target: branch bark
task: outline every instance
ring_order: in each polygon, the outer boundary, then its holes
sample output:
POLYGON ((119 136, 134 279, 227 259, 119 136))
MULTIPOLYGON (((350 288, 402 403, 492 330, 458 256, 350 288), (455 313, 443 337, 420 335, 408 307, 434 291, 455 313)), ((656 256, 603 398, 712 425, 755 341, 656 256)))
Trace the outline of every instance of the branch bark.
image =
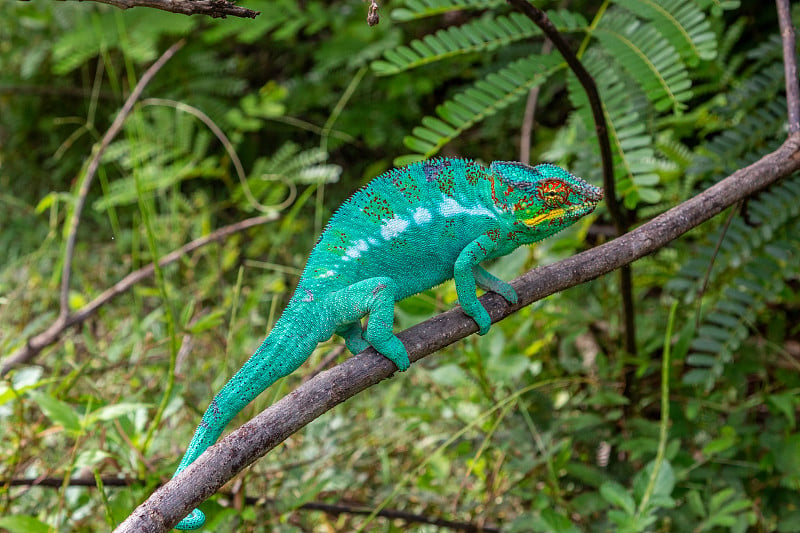
MULTIPOLYGON (((391 376, 397 369, 389 360, 369 349, 320 374, 299 387, 211 447, 179 475, 157 490, 117 528, 115 532, 163 532, 172 527, 194 507, 214 493, 243 469, 320 415, 349 398, 391 376)), ((779 149, 747 167, 740 170, 703 192, 634 230, 612 241, 559 262, 532 270, 512 283, 519 296, 518 304, 511 306, 500 296, 490 292, 480 299, 495 322, 534 302, 554 293, 599 277, 656 251, 691 229, 708 220, 726 208, 800 169, 800 134, 793 134, 779 149)), ((399 333, 412 361, 416 361, 477 331, 476 323, 456 308, 399 333)))
MULTIPOLYGON (((625 233, 629 230, 629 216, 617 200, 614 179, 613 160, 606 119, 601 99, 594 80, 557 29, 542 10, 534 6, 527 0, 506 0, 513 6, 522 12, 543 31, 564 58, 570 68, 581 84, 587 96, 593 117, 602 163, 606 205, 619 236, 625 233)), ((624 326, 624 349, 630 355, 634 357, 637 353, 635 333, 635 309, 633 295, 632 268, 626 264, 619 269, 619 281, 622 309, 622 319, 624 326)), ((625 395, 631 400, 630 405, 636 404, 633 391, 635 368, 629 364, 626 372, 625 395)))
POLYGON ((260 12, 238 6, 227 0, 90 0, 100 3, 108 4, 124 10, 135 7, 147 7, 174 13, 186 15, 205 15, 214 18, 225 18, 229 16, 245 18, 255 18, 260 12))
POLYGON ((800 88, 798 84, 795 31, 792 23, 789 0, 776 0, 777 9, 782 42, 787 100, 788 130, 789 134, 800 132, 800 88))

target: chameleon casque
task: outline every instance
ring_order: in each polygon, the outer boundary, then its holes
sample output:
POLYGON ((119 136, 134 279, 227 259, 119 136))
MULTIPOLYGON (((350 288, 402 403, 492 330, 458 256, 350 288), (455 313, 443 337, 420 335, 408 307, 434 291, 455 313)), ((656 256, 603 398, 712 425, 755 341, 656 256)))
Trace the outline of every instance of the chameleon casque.
MULTIPOLYGON (((406 349, 392 331, 395 302, 453 279, 462 310, 477 322, 481 336, 489 331, 491 321, 488 313, 476 297, 476 287, 498 293, 513 304, 518 300, 514 289, 479 266, 482 261, 506 255, 521 245, 533 243, 560 231, 594 210, 603 195, 602 190, 554 165, 544 164, 533 167, 517 162, 493 162, 488 168, 467 159, 439 158, 388 171, 357 191, 335 212, 310 255, 295 292, 279 320, 259 348, 211 401, 175 474, 183 470, 216 441, 229 421, 272 383, 296 370, 310 355, 318 343, 328 339, 335 333, 343 337, 349 350, 355 355, 371 345, 404 372, 411 365, 406 349), (360 319, 368 315, 367 326, 363 330, 360 319)), ((204 523, 204 514, 196 509, 175 527, 179 529, 196 529, 204 523)))

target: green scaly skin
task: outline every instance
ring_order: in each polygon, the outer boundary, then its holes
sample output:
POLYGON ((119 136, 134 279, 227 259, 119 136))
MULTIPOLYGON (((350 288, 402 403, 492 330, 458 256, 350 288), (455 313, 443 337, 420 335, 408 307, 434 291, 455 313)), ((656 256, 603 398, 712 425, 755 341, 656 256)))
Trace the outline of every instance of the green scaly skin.
MULTIPOLYGON (((417 163, 385 173, 354 194, 336 211, 311 254, 293 297, 264 343, 212 400, 176 472, 176 476, 216 441, 231 419, 276 380, 293 372, 308 358, 318 343, 327 340, 335 333, 343 336, 350 352, 358 353, 371 346, 394 363, 401 372, 411 365, 405 347, 392 331, 394 303, 453 278, 462 310, 477 322, 481 336, 489 331, 491 319, 477 298, 476 287, 498 293, 511 303, 518 301, 514 289, 479 266, 481 262, 508 254, 521 245, 533 243, 554 234, 593 211, 602 197, 602 191, 554 165, 545 164, 532 167, 517 162, 493 162, 489 169, 469 160, 443 158, 417 163), (366 329, 362 329, 360 319, 369 314, 366 329)), ((204 523, 204 514, 196 509, 175 527, 179 529, 196 529, 204 523)))

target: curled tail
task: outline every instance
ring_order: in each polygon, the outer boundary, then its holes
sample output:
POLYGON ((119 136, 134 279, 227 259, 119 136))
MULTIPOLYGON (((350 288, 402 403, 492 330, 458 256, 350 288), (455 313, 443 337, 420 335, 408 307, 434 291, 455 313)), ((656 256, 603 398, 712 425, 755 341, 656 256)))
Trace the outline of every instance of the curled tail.
MULTIPOLYGON (((293 313, 286 312, 281 318, 259 348, 214 398, 205 412, 199 425, 173 477, 185 469, 210 446, 214 444, 230 421, 257 396, 276 381, 294 371, 309 357, 321 337, 315 334, 315 328, 308 328, 297 323, 305 321, 292 318, 293 313)), ((198 529, 205 521, 205 516, 200 510, 195 509, 175 527, 182 530, 198 529)), ((331 337, 332 331, 325 338, 331 337)))

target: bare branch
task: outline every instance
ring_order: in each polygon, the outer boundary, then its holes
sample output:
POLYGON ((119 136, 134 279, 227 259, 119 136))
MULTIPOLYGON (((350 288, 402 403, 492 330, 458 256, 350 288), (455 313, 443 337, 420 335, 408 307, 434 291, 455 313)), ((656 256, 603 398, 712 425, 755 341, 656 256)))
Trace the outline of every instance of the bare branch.
MULTIPOLYGON (((594 80, 542 9, 533 6, 528 0, 506 0, 518 9, 537 25, 559 51, 583 87, 586 93, 593 116, 602 162, 606 205, 617 231, 617 235, 621 235, 628 231, 629 225, 628 216, 619 203, 616 197, 612 155, 607 125, 602 103, 594 80)), ((635 356, 637 349, 635 337, 635 311, 633 299, 633 287, 631 267, 625 264, 619 271, 619 281, 622 305, 626 352, 635 356)), ((626 378, 626 397, 630 389, 631 381, 626 378)), ((631 374, 631 368, 627 374, 631 374)))
POLYGON ((205 15, 215 18, 225 18, 231 16, 245 18, 255 18, 260 12, 238 6, 227 0, 92 0, 97 2, 114 6, 124 10, 135 7, 145 7, 157 9, 169 12, 187 15, 205 15))
POLYGON ((795 33, 791 18, 789 0, 776 0, 783 50, 783 60, 784 64, 788 114, 788 131, 790 135, 800 132, 800 88, 798 88, 798 80, 795 33))
MULTIPOLYGON (((152 263, 129 274, 114 285, 97 296, 90 302, 73 313, 69 314, 65 318, 60 317, 49 327, 44 331, 28 339, 25 345, 7 358, 0 369, 0 376, 4 375, 15 366, 28 362, 46 347, 58 340, 67 328, 83 322, 96 313, 98 309, 117 296, 127 291, 141 281, 153 275, 154 271, 154 264, 152 263)), ((163 267, 196 250, 212 242, 221 240, 233 234, 277 219, 277 214, 254 217, 220 228, 209 234, 194 240, 162 257, 159 261, 159 266, 163 267)))
POLYGON ((594 119, 603 168, 603 184, 605 192, 605 199, 608 209, 617 228, 618 234, 624 233, 627 229, 626 217, 616 197, 615 189, 612 154, 607 125, 602 104, 595 82, 563 37, 547 16, 545 12, 531 4, 526 0, 506 0, 510 4, 519 10, 538 26, 549 39, 560 53, 583 87, 587 95, 594 119))
MULTIPOLYGON (((191 509, 214 493, 243 469, 320 415, 349 398, 391 376, 396 370, 395 365, 371 348, 308 381, 208 449, 179 475, 157 490, 117 528, 115 532, 164 532, 181 520, 191 509)), ((518 304, 510 305, 499 295, 490 292, 480 299, 495 322, 534 302, 554 293, 599 277, 656 251, 678 237, 746 197, 800 169, 800 134, 794 134, 777 150, 638 228, 612 241, 559 262, 538 268, 523 275, 513 283, 519 297, 518 304)), ((456 308, 399 333, 399 337, 407 348, 411 360, 416 361, 477 331, 476 323, 456 308)))
MULTIPOLYGON (((530 150, 532 142, 532 133, 535 120, 535 113, 539 95, 541 89, 541 85, 535 85, 529 92, 526 102, 520 134, 520 142, 519 161, 526 164, 530 164, 530 150)), ((552 50, 552 42, 548 38, 543 45, 541 55, 548 55, 552 50)))
MULTIPOLYGON (((376 516, 394 520, 398 519, 410 524, 416 523, 432 525, 464 532, 487 533, 500 533, 500 529, 490 525, 478 525, 473 523, 455 521, 392 509, 383 508, 376 512, 376 516)), ((373 514, 374 508, 362 504, 354 503, 346 504, 342 503, 334 504, 318 501, 305 502, 297 508, 298 510, 317 511, 333 516, 345 515, 366 516, 373 514)), ((63 477, 41 477, 37 478, 15 478, 8 480, 0 479, 1 486, 62 489, 65 483, 63 477)), ((109 488, 113 487, 118 488, 149 485, 146 479, 122 478, 111 476, 101 478, 104 487, 109 488)), ((97 481, 92 477, 70 477, 66 484, 71 487, 78 487, 97 488, 97 481)), ((274 499, 259 497, 246 497, 245 501, 248 505, 265 504, 273 504, 277 503, 274 499)))

